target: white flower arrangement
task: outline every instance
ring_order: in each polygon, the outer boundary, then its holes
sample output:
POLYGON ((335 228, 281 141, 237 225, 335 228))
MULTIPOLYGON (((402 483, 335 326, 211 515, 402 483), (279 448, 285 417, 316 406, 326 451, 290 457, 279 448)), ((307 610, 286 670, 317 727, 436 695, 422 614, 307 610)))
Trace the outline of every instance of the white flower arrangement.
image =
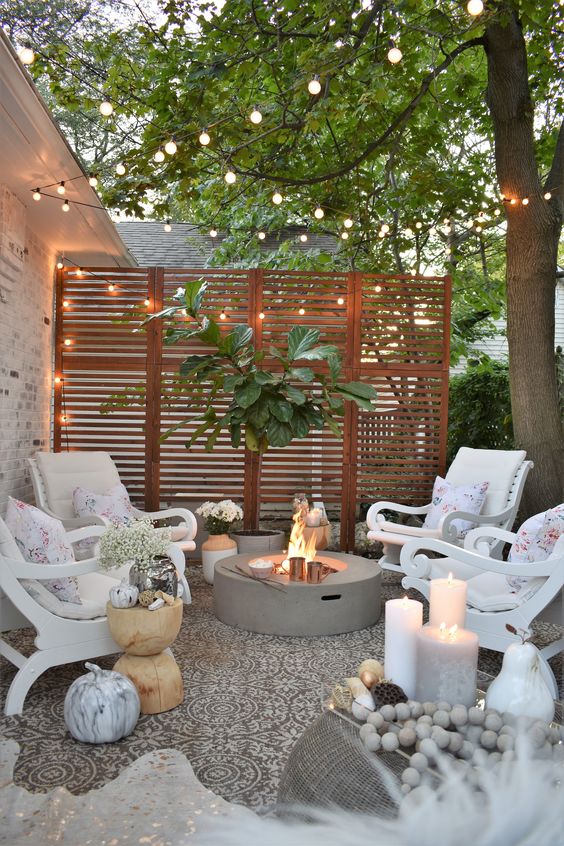
POLYGON ((243 511, 236 503, 228 499, 217 503, 209 501, 203 503, 195 512, 204 518, 205 529, 211 534, 223 534, 227 532, 232 528, 234 524, 240 522, 243 517, 243 511))
POLYGON ((170 528, 163 528, 155 529, 148 517, 125 524, 116 525, 109 528, 100 540, 100 552, 99 565, 101 569, 110 570, 130 562, 135 562, 138 568, 142 569, 149 566, 154 556, 159 555, 166 555, 171 541, 171 533, 170 528))

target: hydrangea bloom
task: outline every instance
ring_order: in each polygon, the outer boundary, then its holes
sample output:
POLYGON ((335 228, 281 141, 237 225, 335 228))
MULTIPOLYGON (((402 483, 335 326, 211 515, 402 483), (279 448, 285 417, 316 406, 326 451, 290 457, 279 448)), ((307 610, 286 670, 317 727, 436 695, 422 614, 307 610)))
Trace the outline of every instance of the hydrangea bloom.
POLYGON ((233 524, 242 520, 243 516, 243 510, 235 503, 229 499, 217 503, 209 501, 203 503, 195 512, 204 518, 205 529, 211 534, 223 534, 227 532, 232 528, 233 524))

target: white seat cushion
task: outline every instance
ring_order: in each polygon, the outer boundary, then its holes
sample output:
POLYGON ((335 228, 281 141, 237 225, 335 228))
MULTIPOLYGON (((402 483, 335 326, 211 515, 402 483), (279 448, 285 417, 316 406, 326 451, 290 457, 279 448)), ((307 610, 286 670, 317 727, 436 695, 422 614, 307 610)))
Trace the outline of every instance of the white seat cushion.
POLYGON ((28 579, 22 579, 21 584, 35 601, 44 608, 53 614, 63 618, 77 620, 90 620, 106 616, 106 609, 107 595, 104 602, 83 598, 80 605, 62 601, 48 591, 39 581, 28 579))
POLYGON ((447 481, 456 486, 469 485, 486 480, 490 482, 486 495, 481 514, 498 514, 507 507, 509 494, 517 471, 527 456, 524 450, 491 450, 462 447, 457 454, 445 477, 447 481))
MULTIPOLYGON (((367 531, 367 538, 381 543, 387 545, 393 545, 402 546, 411 540, 418 537, 427 538, 440 538, 438 530, 423 530, 417 527, 410 527, 406 526, 402 528, 414 530, 411 532, 389 531, 373 530, 367 531), (423 531, 426 534, 418 534, 423 531)), ((395 524, 388 523, 390 526, 395 524)))
POLYGON ((467 581, 472 578, 483 573, 485 571, 449 557, 430 559, 431 563, 430 579, 441 578, 447 578, 452 573, 453 578, 467 581))
POLYGON ((75 518, 72 496, 74 488, 79 485, 100 494, 120 483, 120 478, 112 458, 105 452, 75 451, 71 452, 53 453, 38 452, 35 456, 45 489, 48 508, 62 519, 75 518))
POLYGON ((468 589, 467 604, 471 607, 483 612, 492 612, 510 610, 517 608, 532 597, 547 580, 541 576, 530 579, 528 583, 518 590, 510 590, 506 578, 503 574, 487 572, 471 578, 467 583, 468 589))

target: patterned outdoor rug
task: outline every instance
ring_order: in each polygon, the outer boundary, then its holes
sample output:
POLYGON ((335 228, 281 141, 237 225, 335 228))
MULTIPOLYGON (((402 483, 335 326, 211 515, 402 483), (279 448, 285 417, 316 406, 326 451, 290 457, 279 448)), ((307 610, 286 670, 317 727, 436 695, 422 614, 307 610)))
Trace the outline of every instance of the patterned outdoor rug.
MULTIPOLYGON (((290 750, 303 731, 319 715, 325 686, 354 673, 360 661, 369 656, 383 660, 384 614, 376 626, 348 634, 316 638, 288 638, 255 634, 231 628, 218 621, 213 614, 212 588, 203 582, 199 566, 191 566, 187 572, 193 595, 193 604, 185 609, 183 627, 172 649, 184 676, 185 702, 172 711, 158 715, 141 717, 132 736, 114 744, 97 746, 77 743, 68 734, 63 719, 63 699, 70 683, 85 671, 80 663, 49 670, 30 689, 22 716, 0 718, 0 736, 15 739, 22 749, 15 769, 16 783, 33 791, 45 791, 63 784, 73 793, 82 793, 116 778, 129 763, 153 750, 172 748, 185 754, 201 782, 227 800, 257 808, 275 801, 279 779, 290 750)), ((401 587, 395 574, 384 573, 383 601, 401 594, 401 587)), ((482 649, 479 669, 495 674, 500 664, 500 655, 482 649)), ((0 702, 2 706, 14 669, 0 658, 0 702)), ((14 633, 14 644, 31 643, 32 632, 14 633)), ((100 659, 100 665, 110 669, 116 658, 112 656, 100 659)), ((562 682, 562 661, 552 666, 562 682)))

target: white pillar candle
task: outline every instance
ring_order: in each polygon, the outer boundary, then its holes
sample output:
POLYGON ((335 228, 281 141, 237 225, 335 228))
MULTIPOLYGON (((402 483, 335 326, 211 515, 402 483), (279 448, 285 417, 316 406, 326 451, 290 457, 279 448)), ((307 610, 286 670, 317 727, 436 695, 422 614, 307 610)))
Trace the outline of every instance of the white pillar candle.
POLYGON ((466 614, 467 583, 462 580, 452 578, 452 574, 447 578, 432 579, 430 583, 430 598, 429 624, 434 627, 438 627, 444 622, 448 629, 455 625, 459 629, 464 629, 466 614))
POLYGON ((415 694, 416 676, 416 637, 422 626, 422 619, 423 607, 421 602, 405 598, 386 601, 385 609, 385 677, 400 686, 409 698, 413 698, 415 694))
POLYGON ((306 513, 305 518, 306 525, 309 527, 319 527, 321 519, 322 514, 320 508, 313 508, 308 512, 306 513))
POLYGON ((419 701, 445 701, 452 705, 463 704, 469 707, 475 704, 477 676, 478 646, 478 635, 467 630, 459 629, 454 626, 449 628, 443 623, 440 627, 424 626, 417 635, 416 676, 416 687, 415 698, 419 701))

